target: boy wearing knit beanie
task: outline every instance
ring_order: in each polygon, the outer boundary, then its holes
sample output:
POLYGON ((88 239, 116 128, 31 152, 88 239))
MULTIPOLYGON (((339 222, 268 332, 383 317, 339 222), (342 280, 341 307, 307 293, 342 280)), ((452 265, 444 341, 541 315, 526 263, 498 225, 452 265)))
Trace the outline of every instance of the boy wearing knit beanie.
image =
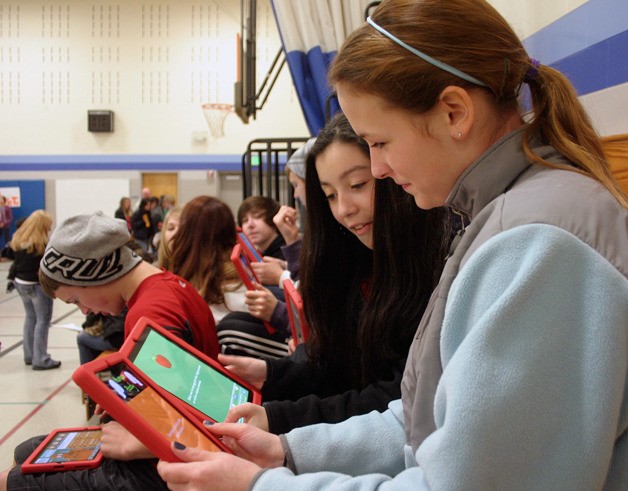
POLYGON ((169 330, 212 358, 216 358, 218 349, 213 318, 207 304, 185 280, 145 262, 125 245, 131 239, 124 221, 106 216, 101 211, 90 214, 74 216, 64 221, 52 234, 41 261, 39 277, 43 289, 50 296, 78 306, 83 314, 100 313, 107 315, 120 315, 125 305, 129 308, 125 322, 125 338, 141 316, 145 316, 169 330))

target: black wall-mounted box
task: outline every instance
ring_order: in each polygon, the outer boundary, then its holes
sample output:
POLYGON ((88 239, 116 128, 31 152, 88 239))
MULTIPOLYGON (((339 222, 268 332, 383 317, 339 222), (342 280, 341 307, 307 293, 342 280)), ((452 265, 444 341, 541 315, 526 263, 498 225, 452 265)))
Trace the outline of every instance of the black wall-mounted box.
POLYGON ((109 110, 88 110, 88 132, 114 132, 114 115, 113 111, 109 110))

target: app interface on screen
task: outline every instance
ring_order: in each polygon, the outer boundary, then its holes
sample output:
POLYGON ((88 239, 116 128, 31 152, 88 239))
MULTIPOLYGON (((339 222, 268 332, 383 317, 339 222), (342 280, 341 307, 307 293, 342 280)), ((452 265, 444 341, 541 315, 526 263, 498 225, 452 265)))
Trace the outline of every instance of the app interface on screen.
POLYGON ((37 464, 62 463, 93 460, 97 456, 100 445, 100 440, 103 432, 99 430, 91 430, 87 431, 68 431, 58 432, 33 462, 37 464))
POLYGON ((250 391, 227 377, 152 329, 147 329, 148 335, 139 342, 131 357, 134 364, 160 386, 181 400, 193 406, 204 414, 217 421, 223 421, 231 407, 249 401, 250 391))
MULTIPOLYGON (((139 379, 135 371, 123 363, 119 363, 108 370, 99 373, 99 378, 122 400, 158 432, 169 441, 177 441, 187 446, 193 446, 210 451, 221 451, 218 447, 174 407, 157 392, 139 379)), ((136 436, 141 439, 141 435, 136 436)), ((147 442, 143 442, 148 446, 147 442)))

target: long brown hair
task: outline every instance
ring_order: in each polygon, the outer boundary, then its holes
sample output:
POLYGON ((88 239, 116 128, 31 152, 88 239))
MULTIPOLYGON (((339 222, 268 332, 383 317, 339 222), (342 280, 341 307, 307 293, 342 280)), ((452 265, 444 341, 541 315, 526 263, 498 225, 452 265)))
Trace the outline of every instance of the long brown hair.
POLYGON ((42 256, 48 241, 49 232, 52 224, 52 217, 42 209, 32 212, 29 216, 14 234, 9 245, 14 251, 23 250, 29 253, 35 253, 42 256))
MULTIPOLYGON (((532 163, 580 172, 601 182, 624 207, 628 207, 628 199, 611 173, 598 136, 572 85, 563 74, 545 65, 535 66, 512 28, 500 14, 484 0, 384 0, 372 14, 373 21, 414 48, 475 78, 486 86, 479 89, 491 92, 496 112, 506 115, 519 110, 518 96, 524 81, 529 86, 533 107, 533 118, 526 128, 523 148, 526 156, 532 163), (543 159, 531 150, 530 141, 539 136, 573 162, 571 166, 559 165, 543 159)), ((345 84, 356 90, 376 95, 398 107, 418 113, 424 113, 433 107, 444 87, 455 85, 468 88, 479 87, 425 61, 381 34, 366 22, 348 37, 334 61, 329 73, 330 85, 345 84)))
POLYGON ((165 233, 166 233, 169 221, 173 218, 179 219, 181 214, 181 208, 175 207, 169 211, 164 220, 161 232, 161 237, 158 248, 158 267, 163 268, 167 270, 171 270, 171 254, 172 246, 165 239, 165 233))
POLYGON ((230 260, 230 254, 236 243, 236 229, 234 216, 229 206, 217 198, 209 196, 199 196, 186 203, 181 213, 179 227, 171 242, 171 271, 189 281, 209 304, 224 303, 224 290, 227 285, 238 281, 237 272, 230 260))
POLYGON ((132 214, 133 209, 132 211, 131 201, 129 197, 123 197, 120 199, 119 206, 119 210, 121 210, 125 216, 130 217, 132 214), (128 208, 125 209, 125 203, 129 204, 128 208))

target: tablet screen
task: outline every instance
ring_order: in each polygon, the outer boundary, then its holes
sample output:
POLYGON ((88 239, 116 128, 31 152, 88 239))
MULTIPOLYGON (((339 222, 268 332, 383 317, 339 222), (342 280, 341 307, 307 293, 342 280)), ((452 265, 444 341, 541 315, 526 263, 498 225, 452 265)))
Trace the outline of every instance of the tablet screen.
POLYGON ((142 333, 129 357, 132 362, 158 385, 179 399, 189 404, 210 418, 216 421, 223 421, 231 407, 246 402, 251 402, 253 395, 251 391, 239 384, 217 369, 198 358, 155 330, 147 326, 142 333))
POLYGON ((119 363, 97 374, 102 382, 154 429, 169 441, 177 441, 187 446, 202 448, 211 451, 222 451, 216 445, 156 391, 142 381, 137 373, 124 363, 119 363))
POLYGON ((238 237, 243 247, 246 247, 253 255, 257 260, 257 261, 261 261, 263 260, 260 254, 257 250, 255 246, 251 243, 248 237, 244 232, 238 232, 238 237))
POLYGON ((251 267, 247 257, 242 253, 240 255, 240 261, 248 277, 251 282, 257 282, 257 279, 251 268, 251 267))
POLYGON ((63 463, 91 461, 97 457, 99 451, 102 432, 101 430, 82 430, 80 431, 62 431, 56 432, 46 446, 31 460, 35 464, 63 463))

